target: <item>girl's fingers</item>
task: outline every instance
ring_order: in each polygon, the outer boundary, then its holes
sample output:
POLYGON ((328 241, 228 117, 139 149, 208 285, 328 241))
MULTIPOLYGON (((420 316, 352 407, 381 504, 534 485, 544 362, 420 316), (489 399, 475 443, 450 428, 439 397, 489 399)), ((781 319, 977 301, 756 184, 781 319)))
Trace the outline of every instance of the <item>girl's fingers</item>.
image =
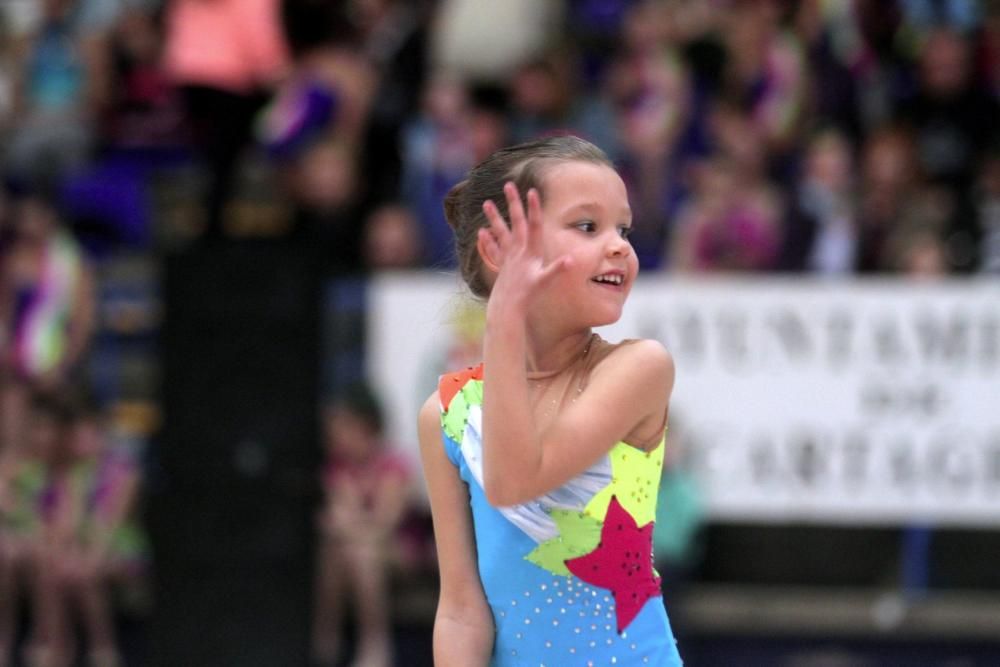
POLYGON ((527 203, 528 207, 527 216, 527 239, 528 247, 533 250, 540 251, 540 244, 542 224, 542 215, 540 199, 537 189, 533 188, 527 192, 527 203))
POLYGON ((510 236, 511 233, 503 219, 497 207, 491 200, 487 200, 483 205, 484 212, 490 224, 489 228, 495 240, 499 243, 504 244, 510 236))
POLYGON ((516 186, 513 182, 507 182, 504 186, 504 190, 507 200, 511 226, 512 235, 515 241, 519 243, 525 243, 527 240, 527 224, 525 213, 519 193, 516 186))

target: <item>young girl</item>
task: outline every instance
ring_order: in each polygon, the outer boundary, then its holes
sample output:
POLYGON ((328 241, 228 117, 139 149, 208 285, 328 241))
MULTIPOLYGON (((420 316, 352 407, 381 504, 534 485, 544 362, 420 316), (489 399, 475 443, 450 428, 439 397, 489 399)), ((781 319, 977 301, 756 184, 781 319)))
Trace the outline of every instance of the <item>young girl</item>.
POLYGON ((410 498, 410 471, 403 458, 384 442, 382 409, 373 393, 365 385, 356 385, 347 390, 332 403, 325 416, 324 437, 328 457, 323 482, 326 497, 319 521, 323 540, 320 546, 313 633, 313 657, 316 665, 337 664, 340 650, 340 632, 345 608, 350 602, 359 633, 352 664, 358 667, 387 667, 392 663, 389 576, 400 526, 410 498))
POLYGON ((554 137, 497 151, 448 194, 444 207, 455 234, 462 275, 475 295, 487 299, 483 366, 444 376, 420 412, 419 433, 438 547, 441 585, 434 635, 436 665, 552 665, 680 665, 680 660, 660 594, 659 578, 652 567, 652 532, 668 405, 674 377, 673 359, 654 341, 605 342, 590 329, 617 321, 637 273, 637 262, 627 239, 632 219, 624 185, 603 152, 574 137, 554 137))
MULTIPOLYGON (((17 622, 22 598, 36 598, 41 566, 45 558, 47 487, 51 467, 61 448, 69 427, 70 416, 63 403, 48 396, 36 395, 32 400, 26 421, 27 431, 24 445, 16 453, 16 458, 8 459, 10 467, 9 486, 0 490, 0 665, 7 665, 18 636, 17 622)), ((38 609, 32 603, 33 628, 31 645, 40 644, 38 609)), ((39 655, 33 647, 28 652, 33 659, 39 655)))
POLYGON ((131 516, 140 481, 138 463, 131 452, 119 443, 111 444, 98 408, 82 397, 72 406, 73 418, 61 455, 52 461, 46 498, 45 553, 41 555, 35 594, 38 648, 56 659, 72 660, 75 652, 75 626, 78 618, 84 632, 89 664, 95 667, 115 667, 123 663, 118 650, 111 596, 111 584, 129 582, 139 566, 144 550, 144 537, 131 516))
POLYGON ((33 566, 39 550, 40 499, 44 490, 46 470, 44 460, 25 450, 16 461, 10 460, 11 469, 6 488, 0 488, 0 667, 12 666, 11 653, 18 637, 18 621, 21 600, 30 584, 33 566))
POLYGON ((95 312, 93 272, 80 246, 72 235, 62 227, 57 207, 50 195, 38 190, 23 194, 15 209, 15 234, 0 269, 0 414, 0 469, 8 455, 16 454, 24 437, 25 423, 32 394, 58 395, 64 392, 80 372, 94 326, 95 312))

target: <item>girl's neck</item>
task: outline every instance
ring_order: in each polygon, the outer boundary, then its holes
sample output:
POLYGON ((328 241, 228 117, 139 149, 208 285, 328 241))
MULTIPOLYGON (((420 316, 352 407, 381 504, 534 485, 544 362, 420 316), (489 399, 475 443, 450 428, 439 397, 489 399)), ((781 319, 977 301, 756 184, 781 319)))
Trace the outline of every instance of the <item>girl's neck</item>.
POLYGON ((540 332, 529 330, 526 360, 526 368, 529 379, 537 380, 559 375, 587 356, 596 334, 588 330, 571 334, 572 335, 547 337, 540 332))

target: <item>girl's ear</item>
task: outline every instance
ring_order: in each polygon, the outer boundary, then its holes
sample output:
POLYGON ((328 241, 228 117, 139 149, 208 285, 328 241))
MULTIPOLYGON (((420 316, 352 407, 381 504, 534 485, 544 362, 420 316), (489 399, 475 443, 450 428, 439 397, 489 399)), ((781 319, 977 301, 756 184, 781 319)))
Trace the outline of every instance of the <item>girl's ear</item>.
POLYGON ((482 261, 484 268, 495 277, 499 272, 500 266, 499 247, 488 228, 481 228, 478 233, 477 240, 477 250, 482 261))

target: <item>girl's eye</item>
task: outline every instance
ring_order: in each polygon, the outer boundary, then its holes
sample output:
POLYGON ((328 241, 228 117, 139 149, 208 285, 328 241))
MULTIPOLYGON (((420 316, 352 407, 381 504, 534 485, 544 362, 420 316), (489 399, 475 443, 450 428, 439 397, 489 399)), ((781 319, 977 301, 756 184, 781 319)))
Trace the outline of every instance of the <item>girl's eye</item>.
POLYGON ((627 226, 624 225, 619 227, 619 232, 620 236, 624 239, 628 239, 630 235, 631 235, 633 231, 633 227, 629 225, 627 226))
POLYGON ((596 224, 592 221, 584 221, 577 223, 576 227, 582 231, 589 233, 596 231, 596 224))

